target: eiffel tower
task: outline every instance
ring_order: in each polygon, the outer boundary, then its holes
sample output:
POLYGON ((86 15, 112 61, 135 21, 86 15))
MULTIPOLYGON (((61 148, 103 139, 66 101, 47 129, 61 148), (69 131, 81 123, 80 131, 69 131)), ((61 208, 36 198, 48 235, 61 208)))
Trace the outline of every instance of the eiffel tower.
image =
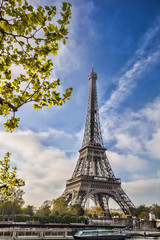
POLYGON ((71 179, 68 180, 66 184, 66 188, 63 194, 66 198, 66 200, 72 204, 80 204, 84 208, 88 198, 92 199, 95 205, 100 205, 102 209, 106 214, 108 216, 110 216, 109 207, 109 200, 110 198, 117 202, 125 214, 128 215, 135 216, 135 207, 129 198, 123 190, 121 186, 121 182, 120 178, 116 178, 111 167, 106 154, 106 149, 103 144, 102 136, 100 126, 98 106, 97 93, 96 85, 97 75, 94 70, 92 65, 92 72, 88 75, 89 83, 89 93, 88 100, 87 115, 84 135, 82 147, 79 151, 80 155, 71 179))

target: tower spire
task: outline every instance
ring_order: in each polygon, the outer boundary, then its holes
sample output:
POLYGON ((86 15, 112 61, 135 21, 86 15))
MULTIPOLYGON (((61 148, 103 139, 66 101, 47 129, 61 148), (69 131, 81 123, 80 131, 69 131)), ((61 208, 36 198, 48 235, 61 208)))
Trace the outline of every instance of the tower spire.
POLYGON ((92 61, 92 72, 94 72, 94 63, 92 61))
POLYGON ((97 91, 96 85, 97 75, 94 71, 93 66, 93 62, 92 65, 92 71, 89 75, 88 77, 89 81, 89 89, 88 102, 87 113, 85 129, 82 147, 86 145, 100 146, 103 147, 103 143, 100 125, 99 114, 98 108, 97 91))

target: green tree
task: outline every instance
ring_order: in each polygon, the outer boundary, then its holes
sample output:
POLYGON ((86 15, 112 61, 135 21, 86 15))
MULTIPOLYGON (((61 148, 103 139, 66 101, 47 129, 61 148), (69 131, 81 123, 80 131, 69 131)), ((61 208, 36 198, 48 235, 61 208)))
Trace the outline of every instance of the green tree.
POLYGON ((61 97, 57 88, 60 84, 60 80, 58 79, 51 82, 48 79, 53 68, 53 63, 51 59, 52 56, 56 55, 59 48, 59 43, 62 41, 65 45, 68 33, 67 25, 69 24, 69 20, 71 16, 71 4, 66 2, 62 2, 62 9, 60 13, 60 18, 56 17, 57 11, 56 6, 40 6, 36 9, 31 5, 28 4, 27 0, 1 0, 0 3, 0 115, 8 118, 4 124, 7 130, 8 131, 12 131, 19 126, 18 125, 20 119, 15 117, 15 112, 26 103, 32 102, 35 109, 39 109, 43 107, 51 107, 55 105, 61 106, 66 100, 70 98, 72 92, 72 88, 67 88, 61 97), (16 69, 16 74, 12 71, 16 69))
POLYGON ((97 216, 101 215, 102 211, 102 210, 101 206, 92 206, 87 213, 88 215, 97 216))
POLYGON ((109 214, 111 214, 111 217, 121 217, 122 214, 118 212, 114 211, 113 213, 113 211, 109 214))
POLYGON ((84 223, 84 216, 80 216, 79 218, 79 222, 82 223, 84 223))
POLYGON ((84 215, 84 211, 81 206, 80 204, 73 204, 75 205, 70 204, 69 207, 69 208, 71 212, 72 213, 73 213, 79 216, 83 216, 84 215))
POLYGON ((49 216, 51 212, 51 201, 47 200, 45 201, 44 202, 39 209, 38 208, 37 214, 41 216, 49 216))
POLYGON ((66 197, 61 196, 57 198, 58 199, 53 200, 53 203, 52 214, 57 213, 59 214, 57 215, 62 215, 60 214, 67 212, 68 208, 68 204, 65 198, 66 197))
POLYGON ((33 215, 32 219, 35 221, 39 221, 40 219, 39 220, 40 216, 36 214, 37 215, 33 215))
POLYGON ((160 205, 156 204, 153 204, 152 207, 154 213, 156 218, 159 219, 160 219, 160 205))
POLYGON ((29 214, 27 215, 33 216, 34 214, 34 206, 32 205, 27 205, 26 207, 22 209, 24 214, 29 214))
POLYGON ((58 215, 57 217, 56 215, 56 221, 55 219, 56 223, 62 223, 63 221, 63 217, 58 215))
POLYGON ((49 217, 44 215, 41 215, 39 218, 40 222, 43 223, 48 223, 49 221, 49 217))
POLYGON ((20 189, 15 189, 13 190, 12 191, 12 196, 9 197, 11 198, 6 197, 2 194, 0 194, 0 210, 1 214, 5 215, 9 215, 20 214, 22 213, 22 207, 24 203, 23 197, 24 191, 20 189))
POLYGON ((50 215, 49 218, 49 222, 51 223, 55 223, 56 221, 56 216, 54 215, 50 215))
POLYGON ((148 219, 149 217, 149 210, 150 212, 149 208, 150 207, 148 207, 143 204, 143 205, 138 206, 136 209, 136 211, 138 218, 143 219, 148 219))
POLYGON ((78 221, 78 216, 71 216, 71 222, 73 223, 77 223, 78 221))
POLYGON ((63 223, 65 223, 69 224, 71 221, 71 216, 69 215, 64 215, 63 218, 63 223))
POLYGON ((25 222, 30 220, 30 216, 29 215, 19 214, 14 216, 14 221, 17 222, 25 222))
POLYGON ((11 215, 18 214, 22 213, 21 207, 17 204, 16 204, 13 202, 9 201, 5 201, 1 200, 0 203, 0 213, 3 215, 11 215))
POLYGON ((10 164, 9 166, 10 161, 9 156, 10 158, 10 154, 8 153, 6 153, 5 157, 0 162, 0 186, 2 183, 4 187, 2 188, 1 189, 1 195, 2 199, 4 197, 10 198, 11 202, 14 199, 20 199, 20 196, 21 192, 16 190, 21 189, 19 188, 25 185, 24 179, 23 181, 22 179, 17 177, 17 168, 15 167, 12 168, 12 170, 10 170, 10 164), (18 195, 19 193, 19 197, 18 195))

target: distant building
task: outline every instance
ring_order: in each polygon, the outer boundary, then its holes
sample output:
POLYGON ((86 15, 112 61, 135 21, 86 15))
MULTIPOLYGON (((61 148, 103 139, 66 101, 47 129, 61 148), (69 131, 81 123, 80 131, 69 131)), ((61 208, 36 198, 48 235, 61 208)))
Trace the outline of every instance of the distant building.
POLYGON ((153 211, 153 210, 152 208, 149 214, 149 220, 151 221, 155 221, 156 219, 155 215, 153 211))

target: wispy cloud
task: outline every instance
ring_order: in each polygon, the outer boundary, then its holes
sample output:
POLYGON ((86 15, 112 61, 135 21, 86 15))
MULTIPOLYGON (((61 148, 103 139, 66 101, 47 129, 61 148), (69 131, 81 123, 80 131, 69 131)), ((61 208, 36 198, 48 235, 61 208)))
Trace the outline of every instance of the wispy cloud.
POLYGON ((119 83, 118 84, 117 88, 112 94, 109 100, 106 101, 104 105, 100 108, 100 111, 101 115, 107 111, 109 109, 113 109, 117 108, 122 101, 126 98, 131 91, 136 85, 137 80, 142 76, 142 74, 149 70, 153 69, 152 68, 157 62, 160 57, 160 44, 158 38, 159 40, 160 28, 160 17, 158 17, 153 24, 153 25, 143 36, 140 41, 140 46, 137 50, 134 55, 126 64, 126 65, 121 71, 118 76, 117 76, 112 80, 119 83))

